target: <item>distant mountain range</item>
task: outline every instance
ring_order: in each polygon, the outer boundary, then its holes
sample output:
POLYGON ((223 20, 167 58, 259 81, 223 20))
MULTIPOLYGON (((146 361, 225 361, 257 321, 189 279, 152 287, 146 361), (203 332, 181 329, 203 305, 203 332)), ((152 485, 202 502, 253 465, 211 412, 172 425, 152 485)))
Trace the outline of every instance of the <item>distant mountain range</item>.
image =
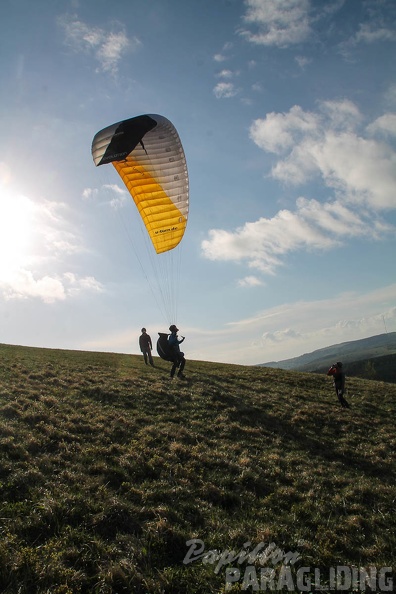
POLYGON ((329 346, 297 357, 276 362, 270 362, 262 364, 260 366, 290 370, 313 372, 322 372, 328 369, 332 363, 339 361, 349 365, 349 374, 357 376, 383 380, 392 382, 396 381, 396 331, 367 338, 329 346), (378 373, 377 368, 381 368, 381 373, 378 373))

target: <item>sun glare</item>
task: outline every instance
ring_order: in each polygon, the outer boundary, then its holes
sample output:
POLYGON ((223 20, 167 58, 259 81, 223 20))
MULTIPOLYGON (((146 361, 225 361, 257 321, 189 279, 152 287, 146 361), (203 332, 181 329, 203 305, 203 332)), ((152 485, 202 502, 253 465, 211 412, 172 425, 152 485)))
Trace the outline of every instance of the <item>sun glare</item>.
POLYGON ((29 259, 29 250, 31 243, 33 219, 33 202, 24 196, 15 196, 0 190, 0 281, 7 281, 13 278, 20 268, 26 265, 29 259))

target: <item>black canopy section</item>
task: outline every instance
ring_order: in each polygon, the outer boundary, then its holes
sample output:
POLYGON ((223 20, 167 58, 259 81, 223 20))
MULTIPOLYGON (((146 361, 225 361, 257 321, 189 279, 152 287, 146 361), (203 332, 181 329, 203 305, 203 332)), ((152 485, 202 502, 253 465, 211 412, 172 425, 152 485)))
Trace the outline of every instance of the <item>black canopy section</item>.
MULTIPOLYGON (((104 153, 99 165, 115 161, 122 161, 128 156, 143 139, 145 135, 157 125, 156 121, 148 115, 142 115, 120 122, 117 126, 111 140, 104 153)), ((100 131, 97 136, 101 135, 100 131)))

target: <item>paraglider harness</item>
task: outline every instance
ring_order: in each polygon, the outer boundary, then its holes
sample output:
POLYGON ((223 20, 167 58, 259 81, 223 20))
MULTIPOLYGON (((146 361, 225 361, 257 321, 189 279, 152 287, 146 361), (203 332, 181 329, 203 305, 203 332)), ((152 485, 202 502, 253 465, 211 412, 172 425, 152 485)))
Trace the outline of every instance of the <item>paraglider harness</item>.
POLYGON ((169 345, 168 338, 169 334, 159 332, 159 337, 157 341, 157 351, 159 356, 163 359, 170 362, 180 364, 180 360, 184 357, 184 353, 180 352, 181 353, 176 353, 173 348, 169 345))

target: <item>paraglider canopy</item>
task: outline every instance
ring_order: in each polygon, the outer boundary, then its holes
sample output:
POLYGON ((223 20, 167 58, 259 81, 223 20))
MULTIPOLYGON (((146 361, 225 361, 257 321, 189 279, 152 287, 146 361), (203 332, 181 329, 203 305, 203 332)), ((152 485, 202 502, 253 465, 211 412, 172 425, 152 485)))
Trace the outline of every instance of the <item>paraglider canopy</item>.
POLYGON ((177 132, 172 123, 163 116, 150 114, 136 117, 116 123, 98 132, 92 141, 92 157, 97 166, 109 163, 113 164, 135 202, 157 254, 171 250, 179 244, 186 229, 189 205, 189 191, 187 165, 183 148, 177 132))

